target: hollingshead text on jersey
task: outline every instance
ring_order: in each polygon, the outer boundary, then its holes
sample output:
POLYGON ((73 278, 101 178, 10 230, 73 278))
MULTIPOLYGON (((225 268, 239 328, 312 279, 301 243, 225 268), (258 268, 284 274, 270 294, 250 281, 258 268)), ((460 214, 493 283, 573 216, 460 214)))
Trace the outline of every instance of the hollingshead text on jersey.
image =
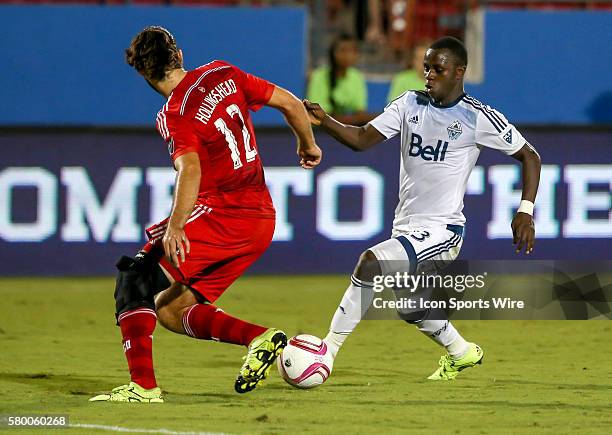
POLYGON ((204 98, 198 109, 198 111, 194 118, 205 124, 209 121, 216 107, 224 98, 237 92, 237 87, 232 78, 215 86, 204 98))

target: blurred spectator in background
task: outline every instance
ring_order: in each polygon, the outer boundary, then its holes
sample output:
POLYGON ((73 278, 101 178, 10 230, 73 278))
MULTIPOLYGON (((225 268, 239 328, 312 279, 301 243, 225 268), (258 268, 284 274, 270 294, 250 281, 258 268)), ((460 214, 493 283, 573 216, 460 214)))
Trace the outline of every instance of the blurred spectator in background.
POLYGON ((328 57, 329 64, 315 69, 311 74, 307 91, 307 99, 320 104, 326 112, 345 124, 358 125, 366 124, 373 117, 366 112, 367 104, 367 89, 365 77, 360 71, 353 67, 358 61, 359 53, 356 39, 348 34, 344 34, 336 38, 329 48, 328 57))
POLYGON ((388 102, 390 102, 408 90, 420 90, 424 89, 425 80, 424 79, 424 69, 423 64, 425 54, 430 44, 430 41, 420 41, 414 48, 407 64, 407 69, 398 73, 393 77, 387 99, 388 102))
POLYGON ((356 12, 350 0, 327 0, 325 7, 326 7, 326 16, 324 19, 326 23, 326 30, 331 37, 332 41, 342 35, 348 34, 353 35, 355 32, 355 14, 356 12))
POLYGON ((383 16, 384 2, 379 0, 369 0, 364 4, 364 0, 361 0, 362 7, 365 11, 366 18, 364 39, 368 42, 379 44, 384 44, 386 41, 386 32, 384 27, 383 16))

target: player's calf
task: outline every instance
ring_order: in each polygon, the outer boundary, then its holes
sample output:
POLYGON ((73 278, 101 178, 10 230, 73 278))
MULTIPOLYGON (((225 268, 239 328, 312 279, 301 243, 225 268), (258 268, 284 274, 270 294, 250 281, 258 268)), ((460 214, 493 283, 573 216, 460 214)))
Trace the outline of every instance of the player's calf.
POLYGON ((157 386, 153 367, 152 350, 152 335, 156 325, 157 317, 154 308, 153 297, 156 292, 168 286, 169 282, 154 259, 142 251, 134 258, 122 256, 116 264, 118 271, 114 296, 116 304, 116 317, 123 337, 122 344, 129 368, 132 383, 143 390, 154 390, 157 386))
POLYGON ((367 310, 370 305, 374 295, 373 286, 374 277, 381 274, 381 267, 377 258, 369 249, 362 253, 351 277, 351 282, 346 291, 332 319, 329 333, 324 339, 325 343, 327 344, 331 354, 334 358, 348 336, 356 327, 367 310))
POLYGON ((156 311, 159 323, 165 328, 178 334, 189 335, 184 326, 183 321, 184 312, 199 302, 193 292, 188 288, 180 283, 175 282, 167 289, 156 295, 155 300, 156 311))

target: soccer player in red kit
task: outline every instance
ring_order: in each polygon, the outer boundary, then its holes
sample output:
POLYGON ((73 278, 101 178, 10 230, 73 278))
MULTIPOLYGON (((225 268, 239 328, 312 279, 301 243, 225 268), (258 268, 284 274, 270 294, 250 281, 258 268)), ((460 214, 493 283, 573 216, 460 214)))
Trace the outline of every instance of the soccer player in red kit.
POLYGON ((166 143, 177 173, 172 211, 169 218, 147 229, 148 242, 135 258, 123 256, 117 264, 119 270, 115 292, 117 320, 123 336, 123 345, 131 376, 131 382, 89 400, 125 402, 163 402, 161 391, 157 386, 152 363, 152 335, 157 320, 169 330, 196 338, 248 346, 248 352, 235 384, 235 390, 240 393, 251 391, 267 376, 271 366, 288 341, 283 331, 257 325, 232 317, 212 304, 269 246, 274 232, 275 212, 265 181, 249 111, 254 111, 266 105, 281 111, 297 136, 297 152, 302 168, 311 169, 320 162, 321 152, 316 144, 306 111, 300 100, 287 91, 269 82, 246 73, 225 61, 214 61, 190 71, 183 70, 183 56, 169 31, 156 26, 146 28, 135 37, 126 52, 126 59, 167 102, 157 114, 157 128, 166 143))

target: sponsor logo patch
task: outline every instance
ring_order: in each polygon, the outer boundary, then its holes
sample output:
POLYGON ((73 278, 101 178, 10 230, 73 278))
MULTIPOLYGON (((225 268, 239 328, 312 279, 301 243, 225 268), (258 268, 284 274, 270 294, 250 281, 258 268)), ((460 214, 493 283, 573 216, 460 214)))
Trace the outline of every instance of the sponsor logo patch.
POLYGON ((174 141, 172 137, 168 143, 168 151, 171 156, 174 152, 175 150, 174 141))
POLYGON ((503 137, 504 139, 508 144, 512 144, 512 130, 509 130, 503 137))

